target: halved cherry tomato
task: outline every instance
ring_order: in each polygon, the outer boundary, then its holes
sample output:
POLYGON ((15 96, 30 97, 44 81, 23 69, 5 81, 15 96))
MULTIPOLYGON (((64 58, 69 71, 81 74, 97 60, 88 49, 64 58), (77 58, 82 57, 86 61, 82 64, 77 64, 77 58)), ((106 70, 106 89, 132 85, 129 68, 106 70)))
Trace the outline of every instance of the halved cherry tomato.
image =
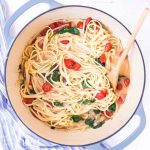
POLYGON ((119 106, 124 103, 124 101, 122 97, 120 96, 117 100, 117 102, 119 106))
POLYGON ((55 23, 52 23, 48 26, 52 29, 56 28, 55 23))
POLYGON ((81 66, 79 63, 75 63, 73 67, 73 70, 79 70, 81 66))
POLYGON ((69 40, 64 40, 60 41, 62 44, 68 44, 69 42, 69 40))
POLYGON ((81 66, 80 64, 71 59, 65 59, 64 61, 65 65, 68 69, 79 70, 81 66))
POLYGON ((38 46, 41 48, 43 48, 43 39, 38 42, 38 46))
POLYGON ((106 58, 105 54, 102 54, 99 58, 99 59, 101 63, 105 63, 106 62, 106 58))
POLYGON ((51 91, 52 87, 48 82, 46 82, 42 85, 42 89, 45 93, 51 91))
POLYGON ((58 27, 63 25, 64 23, 60 21, 54 23, 56 28, 57 27, 58 27))
POLYGON ((112 44, 110 43, 106 43, 105 47, 105 51, 108 52, 112 49, 112 44))
POLYGON ((25 104, 32 104, 32 103, 34 99, 32 98, 25 98, 21 101, 25 104))
POLYGON ((81 21, 80 20, 77 24, 77 28, 78 28, 82 29, 83 27, 83 22, 81 21))
POLYGON ((88 23, 93 19, 90 17, 88 17, 85 21, 85 27, 87 27, 88 23))
POLYGON ((45 36, 47 31, 48 31, 49 27, 45 27, 40 33, 41 36, 45 36))
POLYGON ((123 87, 121 83, 118 83, 116 88, 118 89, 116 90, 122 90, 123 87))
POLYGON ((106 97, 107 93, 105 90, 100 90, 99 93, 96 94, 96 98, 99 100, 101 100, 106 97))
POLYGON ((130 83, 130 79, 129 78, 125 78, 124 81, 125 86, 126 86, 127 88, 130 83))
POLYGON ((110 119, 112 117, 113 113, 109 111, 106 111, 106 116, 107 114, 106 118, 108 116, 111 117, 107 119, 110 119))
POLYGON ((70 21, 71 22, 66 22, 63 24, 68 24, 69 27, 72 27, 72 22, 70 21))

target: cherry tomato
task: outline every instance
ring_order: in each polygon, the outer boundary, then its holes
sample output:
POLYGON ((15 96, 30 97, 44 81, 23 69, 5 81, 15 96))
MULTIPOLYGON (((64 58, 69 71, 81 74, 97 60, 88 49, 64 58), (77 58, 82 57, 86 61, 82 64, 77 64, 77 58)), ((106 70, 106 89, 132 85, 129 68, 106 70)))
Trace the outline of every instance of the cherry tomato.
POLYGON ((116 90, 122 90, 123 87, 121 83, 118 83, 116 88, 118 89, 116 90))
POLYGON ((48 31, 49 27, 45 27, 40 33, 41 36, 45 36, 47 31, 48 31))
POLYGON ((81 21, 80 20, 77 24, 77 28, 78 28, 82 29, 83 27, 83 22, 81 21))
POLYGON ((64 40, 60 41, 62 44, 68 44, 69 42, 69 40, 64 40))
POLYGON ((93 19, 90 17, 88 17, 85 21, 85 27, 87 27, 88 23, 93 19))
POLYGON ((21 101, 25 104, 32 104, 32 103, 34 99, 32 98, 25 98, 21 101))
POLYGON ((100 90, 99 93, 96 94, 96 98, 99 100, 101 100, 106 97, 107 94, 106 91, 102 90, 100 90))
POLYGON ((57 27, 58 27, 63 25, 64 23, 60 21, 54 23, 56 28, 57 27))
POLYGON ((124 103, 124 101, 122 97, 120 96, 117 100, 117 102, 119 106, 124 103))
POLYGON ((79 63, 75 63, 73 67, 73 70, 79 70, 81 66, 79 63))
POLYGON ((72 22, 70 21, 71 22, 66 22, 63 24, 68 24, 69 28, 70 27, 72 26, 72 22))
POLYGON ((102 54, 99 58, 99 59, 101 63, 105 63, 106 62, 106 58, 105 54, 102 54))
POLYGON ((65 59, 64 61, 65 65, 68 69, 79 70, 81 66, 80 64, 71 59, 65 59))
POLYGON ((56 27, 55 23, 52 23, 48 26, 52 29, 56 28, 56 27))
POLYGON ((42 50, 43 46, 43 39, 38 42, 38 45, 42 50))
POLYGON ((112 49, 112 44, 110 43, 106 43, 105 47, 105 51, 108 52, 112 49))
POLYGON ((127 88, 130 83, 130 79, 129 78, 125 78, 124 81, 125 86, 126 86, 127 88))
POLYGON ((106 116, 107 114, 106 118, 108 116, 111 117, 107 119, 110 119, 113 114, 112 112, 108 111, 106 111, 106 116))
POLYGON ((51 91, 52 87, 48 82, 46 82, 42 85, 42 89, 45 93, 51 91))

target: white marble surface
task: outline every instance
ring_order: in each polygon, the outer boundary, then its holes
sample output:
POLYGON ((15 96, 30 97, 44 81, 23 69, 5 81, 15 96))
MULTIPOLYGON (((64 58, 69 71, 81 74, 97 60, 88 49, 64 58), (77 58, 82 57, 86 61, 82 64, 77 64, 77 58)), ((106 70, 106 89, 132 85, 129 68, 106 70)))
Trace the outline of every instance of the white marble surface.
MULTIPOLYGON (((56 1, 66 5, 71 5, 75 4, 80 5, 84 5, 94 7, 104 11, 110 14, 122 22, 126 27, 132 31, 134 25, 137 19, 137 18, 145 6, 150 8, 150 0, 58 0, 56 1), (110 3, 107 2, 110 1, 114 1, 110 3)), ((150 31, 150 13, 138 35, 137 40, 141 48, 144 57, 146 68, 146 72, 147 76, 145 92, 144 91, 143 102, 144 108, 146 115, 146 121, 147 119, 146 127, 140 136, 136 138, 136 140, 126 147, 125 150, 147 150, 149 149, 150 129, 150 112, 149 114, 150 106, 150 55, 150 37, 149 39, 150 31)), ((9 16, 18 8, 24 3, 28 0, 6 0, 8 8, 7 16, 8 15, 9 16)), ((25 22, 25 20, 22 16, 22 20, 18 20, 20 25, 19 27, 14 26, 15 30, 14 34, 16 34, 23 26, 25 22)), ((41 7, 41 8, 37 13, 37 11, 31 14, 30 18, 35 15, 43 11, 49 7, 41 7)), ((121 134, 120 134, 119 138, 114 140, 114 141, 118 141, 121 135, 122 137, 124 133, 123 133, 121 134)), ((128 126, 128 130, 132 130, 132 127, 128 126)))

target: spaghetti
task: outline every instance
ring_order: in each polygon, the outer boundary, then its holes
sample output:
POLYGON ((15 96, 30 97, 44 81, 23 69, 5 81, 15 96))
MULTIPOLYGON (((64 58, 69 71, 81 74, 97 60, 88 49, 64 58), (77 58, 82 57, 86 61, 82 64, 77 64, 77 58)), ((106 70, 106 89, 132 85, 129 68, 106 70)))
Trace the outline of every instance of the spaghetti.
POLYGON ((20 92, 23 99, 23 103, 28 106, 32 114, 41 121, 45 122, 53 129, 75 129, 84 130, 90 127, 95 129, 98 128, 104 124, 105 120, 111 118, 118 107, 117 101, 118 97, 115 92, 114 92, 106 75, 109 70, 113 68, 112 60, 116 57, 117 52, 122 49, 121 41, 117 38, 98 20, 90 18, 84 19, 65 19, 53 21, 50 25, 47 26, 36 36, 34 40, 27 45, 23 53, 20 68, 19 78, 20 84, 20 92))

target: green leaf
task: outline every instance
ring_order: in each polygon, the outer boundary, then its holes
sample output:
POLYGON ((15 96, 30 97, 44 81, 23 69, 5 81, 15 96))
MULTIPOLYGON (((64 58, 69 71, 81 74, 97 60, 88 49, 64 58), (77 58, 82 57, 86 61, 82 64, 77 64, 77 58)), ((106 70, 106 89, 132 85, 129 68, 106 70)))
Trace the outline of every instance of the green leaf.
POLYGON ((103 63, 100 62, 99 58, 95 58, 95 63, 96 65, 99 64, 103 66, 104 68, 106 64, 105 62, 103 63))
POLYGON ((88 81, 90 80, 88 79, 87 78, 85 82, 85 80, 82 81, 82 85, 83 89, 89 88, 89 86, 91 86, 88 81))
POLYGON ((61 75, 58 68, 57 69, 53 71, 52 78, 52 80, 56 82, 60 82, 60 77, 61 75))
POLYGON ((54 105, 57 106, 63 107, 64 106, 63 103, 59 102, 54 102, 54 105))
POLYGON ((101 127, 105 122, 105 120, 104 120, 100 122, 95 126, 92 127, 95 129, 101 127))
POLYGON ((93 120, 89 118, 88 117, 85 121, 85 124, 88 125, 93 128, 94 120, 93 120))
POLYGON ((85 100, 81 102, 85 105, 88 105, 95 102, 95 99, 90 99, 92 100, 85 100))
POLYGON ((100 110, 98 109, 94 109, 96 110, 93 110, 95 114, 99 114, 100 112, 100 110))
POLYGON ((67 32, 71 33, 72 34, 79 35, 80 34, 79 30, 75 27, 69 27, 62 29, 58 31, 59 34, 63 34, 67 32))
POLYGON ((82 120, 84 119, 80 116, 78 115, 74 115, 70 118, 74 121, 72 122, 80 122, 78 121, 82 120))
POLYGON ((32 94, 36 94, 35 90, 33 88, 31 89, 30 90, 31 95, 32 94))
POLYGON ((116 103, 114 103, 108 107, 109 109, 109 111, 114 112, 115 112, 116 108, 116 103))

